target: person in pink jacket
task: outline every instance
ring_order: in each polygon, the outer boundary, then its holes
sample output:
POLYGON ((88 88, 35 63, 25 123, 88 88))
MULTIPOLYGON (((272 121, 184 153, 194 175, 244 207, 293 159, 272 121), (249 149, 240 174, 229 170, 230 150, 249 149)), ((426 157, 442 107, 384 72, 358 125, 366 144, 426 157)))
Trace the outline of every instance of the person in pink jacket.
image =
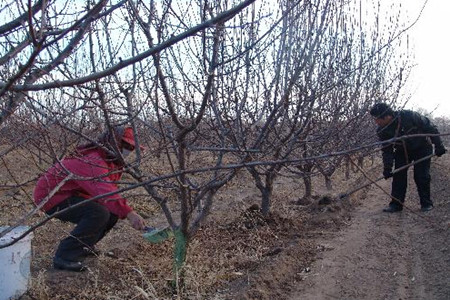
POLYGON ((60 242, 53 259, 53 264, 56 269, 75 271, 82 271, 86 269, 83 260, 86 256, 98 254, 94 247, 116 223, 120 219, 128 219, 135 230, 143 230, 145 226, 144 219, 129 206, 126 199, 119 195, 117 183, 121 177, 124 164, 124 159, 136 146, 132 128, 119 126, 105 132, 96 142, 78 147, 73 154, 56 163, 40 177, 34 190, 34 200, 37 206, 49 215, 58 214, 54 216, 62 221, 75 223, 76 225, 71 234, 60 242), (94 197, 97 199, 82 204, 78 203, 94 197))

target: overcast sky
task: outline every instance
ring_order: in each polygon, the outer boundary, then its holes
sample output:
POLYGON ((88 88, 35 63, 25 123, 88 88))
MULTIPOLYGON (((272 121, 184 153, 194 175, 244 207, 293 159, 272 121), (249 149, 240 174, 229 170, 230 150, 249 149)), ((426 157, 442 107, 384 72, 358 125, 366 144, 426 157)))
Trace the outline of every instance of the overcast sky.
POLYGON ((413 39, 415 55, 417 65, 413 70, 410 88, 413 95, 410 102, 406 107, 415 109, 420 107, 433 112, 433 117, 443 116, 450 117, 450 40, 449 36, 450 20, 450 0, 401 0, 404 8, 409 10, 411 16, 417 16, 421 7, 425 2, 426 5, 419 20, 410 30, 410 35, 413 39))

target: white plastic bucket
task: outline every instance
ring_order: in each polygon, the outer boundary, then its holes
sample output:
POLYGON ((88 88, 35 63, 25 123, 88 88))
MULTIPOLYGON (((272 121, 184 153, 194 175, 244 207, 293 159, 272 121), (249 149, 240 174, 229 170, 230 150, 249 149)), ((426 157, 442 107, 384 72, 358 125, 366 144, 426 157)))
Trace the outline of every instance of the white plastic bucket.
MULTIPOLYGON (((0 249, 0 300, 6 300, 15 299, 21 296, 27 291, 30 281, 31 244, 31 240, 34 234, 30 233, 24 238, 12 245, 0 249)), ((26 226, 19 226, 0 238, 0 245, 5 245, 25 232, 30 227, 26 226)), ((0 233, 1 233, 10 227, 0 227, 0 233)))

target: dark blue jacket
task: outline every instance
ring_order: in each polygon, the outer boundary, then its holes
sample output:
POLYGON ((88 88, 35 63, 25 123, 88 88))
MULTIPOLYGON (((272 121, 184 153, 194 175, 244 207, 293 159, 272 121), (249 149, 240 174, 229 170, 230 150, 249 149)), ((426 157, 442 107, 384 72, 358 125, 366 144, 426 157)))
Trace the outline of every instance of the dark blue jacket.
MULTIPOLYGON (((394 119, 390 124, 384 127, 378 127, 377 134, 381 141, 385 141, 397 137, 418 134, 439 134, 437 127, 426 117, 410 110, 401 110, 394 113, 394 119)), ((394 159, 394 155, 403 155, 408 156, 418 150, 418 149, 427 147, 431 148, 431 143, 435 144, 435 148, 444 146, 439 136, 428 137, 424 136, 422 137, 415 137, 393 142, 385 143, 382 150, 384 167, 387 168, 392 168, 394 159)))

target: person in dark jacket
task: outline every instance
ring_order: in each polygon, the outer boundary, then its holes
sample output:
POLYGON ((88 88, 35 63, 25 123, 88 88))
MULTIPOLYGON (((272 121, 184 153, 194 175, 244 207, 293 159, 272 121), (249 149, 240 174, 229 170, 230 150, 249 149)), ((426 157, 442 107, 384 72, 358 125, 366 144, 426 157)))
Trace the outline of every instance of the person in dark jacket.
MULTIPOLYGON (((417 136, 383 144, 382 155, 384 168, 383 175, 385 179, 392 177, 392 183, 391 200, 389 206, 382 211, 387 212, 397 212, 402 211, 407 188, 407 168, 393 174, 393 168, 397 169, 432 154, 434 145, 434 154, 439 157, 447 152, 440 138, 438 129, 428 118, 418 113, 408 110, 403 110, 395 111, 388 105, 384 103, 377 103, 371 108, 370 113, 378 127, 377 132, 380 141, 386 141, 390 139, 409 135, 424 134, 423 136, 417 136)), ((430 197, 430 159, 427 159, 414 165, 414 178, 418 192, 422 211, 430 211, 433 207, 433 203, 430 197)))
POLYGON ((70 235, 61 241, 53 259, 53 264, 56 269, 75 271, 82 271, 87 268, 82 262, 85 257, 96 253, 95 245, 109 232, 119 219, 128 219, 135 230, 142 230, 145 226, 144 219, 127 204, 127 200, 117 193, 117 183, 121 177, 124 164, 124 158, 135 149, 136 144, 131 127, 116 126, 105 132, 96 142, 78 147, 73 154, 56 163, 40 177, 34 190, 34 200, 37 206, 47 214, 51 215, 58 213, 55 217, 63 221, 77 224, 70 235), (98 199, 79 204, 92 197, 99 197, 98 199), (67 211, 71 206, 75 206, 67 211))

